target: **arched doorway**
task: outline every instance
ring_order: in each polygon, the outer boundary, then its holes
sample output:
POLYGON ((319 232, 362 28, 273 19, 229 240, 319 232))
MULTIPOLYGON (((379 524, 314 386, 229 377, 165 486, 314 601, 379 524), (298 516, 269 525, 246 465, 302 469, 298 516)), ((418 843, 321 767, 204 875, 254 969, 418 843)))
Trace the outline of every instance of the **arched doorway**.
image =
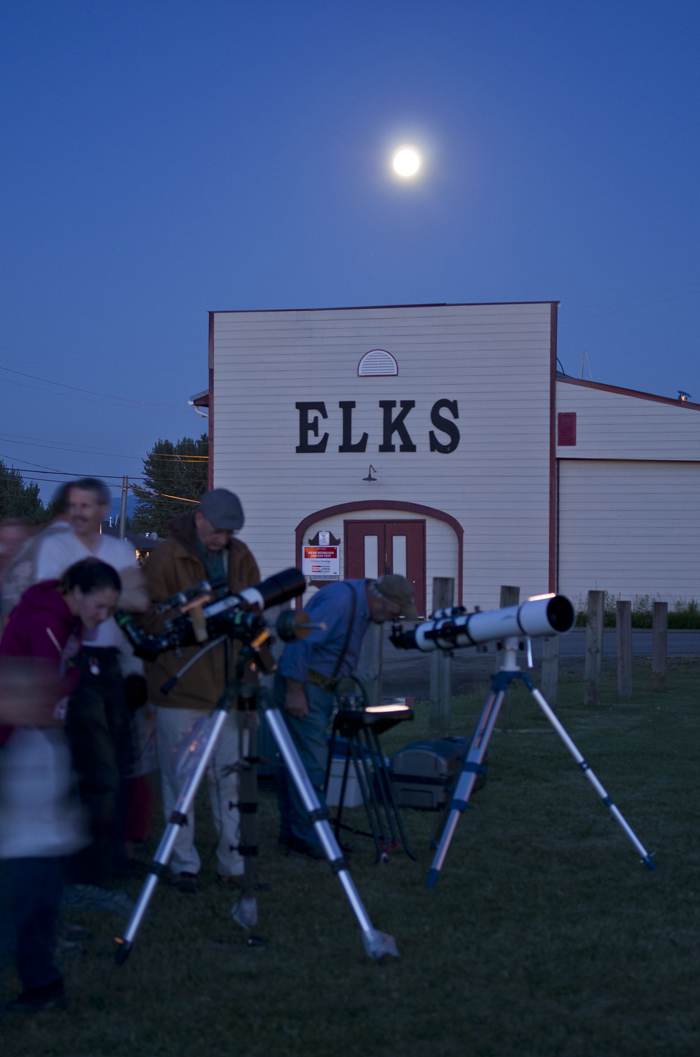
POLYGON ((373 501, 366 500, 319 509, 305 517, 296 527, 296 564, 301 569, 302 551, 307 535, 312 528, 331 528, 338 542, 343 541, 341 575, 356 577, 371 576, 376 561, 376 575, 382 575, 388 567, 414 581, 417 601, 420 593, 423 599, 421 612, 431 605, 431 576, 453 576, 456 581, 457 603, 462 604, 463 578, 463 528, 456 518, 438 509, 415 503, 381 499, 373 501))

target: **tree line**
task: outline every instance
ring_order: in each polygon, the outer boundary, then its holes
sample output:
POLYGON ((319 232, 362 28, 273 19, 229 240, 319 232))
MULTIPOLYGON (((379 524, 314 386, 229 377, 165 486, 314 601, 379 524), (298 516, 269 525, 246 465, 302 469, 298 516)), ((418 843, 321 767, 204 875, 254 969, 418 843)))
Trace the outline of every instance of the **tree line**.
MULTIPOLYGON (((127 526, 137 532, 155 532, 162 537, 169 535, 168 523, 176 516, 193 510, 195 504, 208 487, 208 463, 209 445, 207 433, 197 439, 185 437, 175 442, 159 439, 143 461, 142 487, 132 487, 136 500, 134 515, 127 522, 127 526)), ((55 514, 51 502, 44 504, 39 494, 39 484, 32 482, 25 482, 20 471, 0 460, 0 520, 18 518, 33 526, 49 522, 55 514)))

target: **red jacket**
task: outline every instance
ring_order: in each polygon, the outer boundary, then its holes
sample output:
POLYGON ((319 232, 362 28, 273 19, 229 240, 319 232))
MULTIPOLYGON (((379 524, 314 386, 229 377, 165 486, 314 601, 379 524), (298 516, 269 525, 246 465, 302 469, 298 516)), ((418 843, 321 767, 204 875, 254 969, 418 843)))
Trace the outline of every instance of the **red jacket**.
MULTIPOLYGON (((29 588, 11 613, 7 624, 0 638, 0 656, 41 658, 49 662, 61 678, 62 696, 70 694, 75 688, 80 678, 80 672, 75 667, 66 671, 66 647, 72 635, 80 644, 81 623, 70 611, 63 596, 56 590, 57 580, 40 582, 29 588)), ((6 739, 11 728, 0 728, 0 744, 6 739)))

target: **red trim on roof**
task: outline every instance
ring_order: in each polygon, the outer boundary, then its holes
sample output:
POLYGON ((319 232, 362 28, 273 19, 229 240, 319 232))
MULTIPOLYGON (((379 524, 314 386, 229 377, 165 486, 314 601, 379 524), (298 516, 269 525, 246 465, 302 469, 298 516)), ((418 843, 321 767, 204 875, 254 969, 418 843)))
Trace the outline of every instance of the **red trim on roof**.
POLYGON ((274 309, 214 310, 209 314, 273 313, 278 312, 352 311, 357 310, 432 307, 467 307, 513 305, 537 305, 542 304, 559 305, 560 301, 517 301, 515 302, 487 302, 465 303, 430 303, 354 306, 341 306, 331 307, 274 309))
POLYGON ((210 311, 209 316, 208 351, 208 366, 209 398, 207 404, 209 411, 208 422, 209 444, 208 477, 208 488, 213 490, 214 484, 214 371, 214 348, 215 326, 214 315, 210 311))
POLYGON ((548 590, 555 593, 558 589, 557 580, 557 520, 556 516, 557 506, 556 443, 556 384, 557 340, 557 317, 558 309, 556 303, 551 303, 550 326, 550 410, 549 433, 549 548, 548 577, 549 583, 548 590))
POLYGON ((688 409, 700 410, 700 403, 690 402, 648 393, 585 380, 575 379, 565 375, 557 374, 555 381, 594 389, 671 405, 688 409))

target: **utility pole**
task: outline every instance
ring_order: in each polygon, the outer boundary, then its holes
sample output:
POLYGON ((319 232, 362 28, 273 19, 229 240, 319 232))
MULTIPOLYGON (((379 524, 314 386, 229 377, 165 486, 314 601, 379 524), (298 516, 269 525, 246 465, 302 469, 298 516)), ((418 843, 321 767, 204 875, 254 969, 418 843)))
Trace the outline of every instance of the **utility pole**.
POLYGON ((126 529, 127 505, 128 483, 128 476, 124 476, 122 483, 121 508, 120 510, 119 533, 119 538, 124 540, 126 529))

